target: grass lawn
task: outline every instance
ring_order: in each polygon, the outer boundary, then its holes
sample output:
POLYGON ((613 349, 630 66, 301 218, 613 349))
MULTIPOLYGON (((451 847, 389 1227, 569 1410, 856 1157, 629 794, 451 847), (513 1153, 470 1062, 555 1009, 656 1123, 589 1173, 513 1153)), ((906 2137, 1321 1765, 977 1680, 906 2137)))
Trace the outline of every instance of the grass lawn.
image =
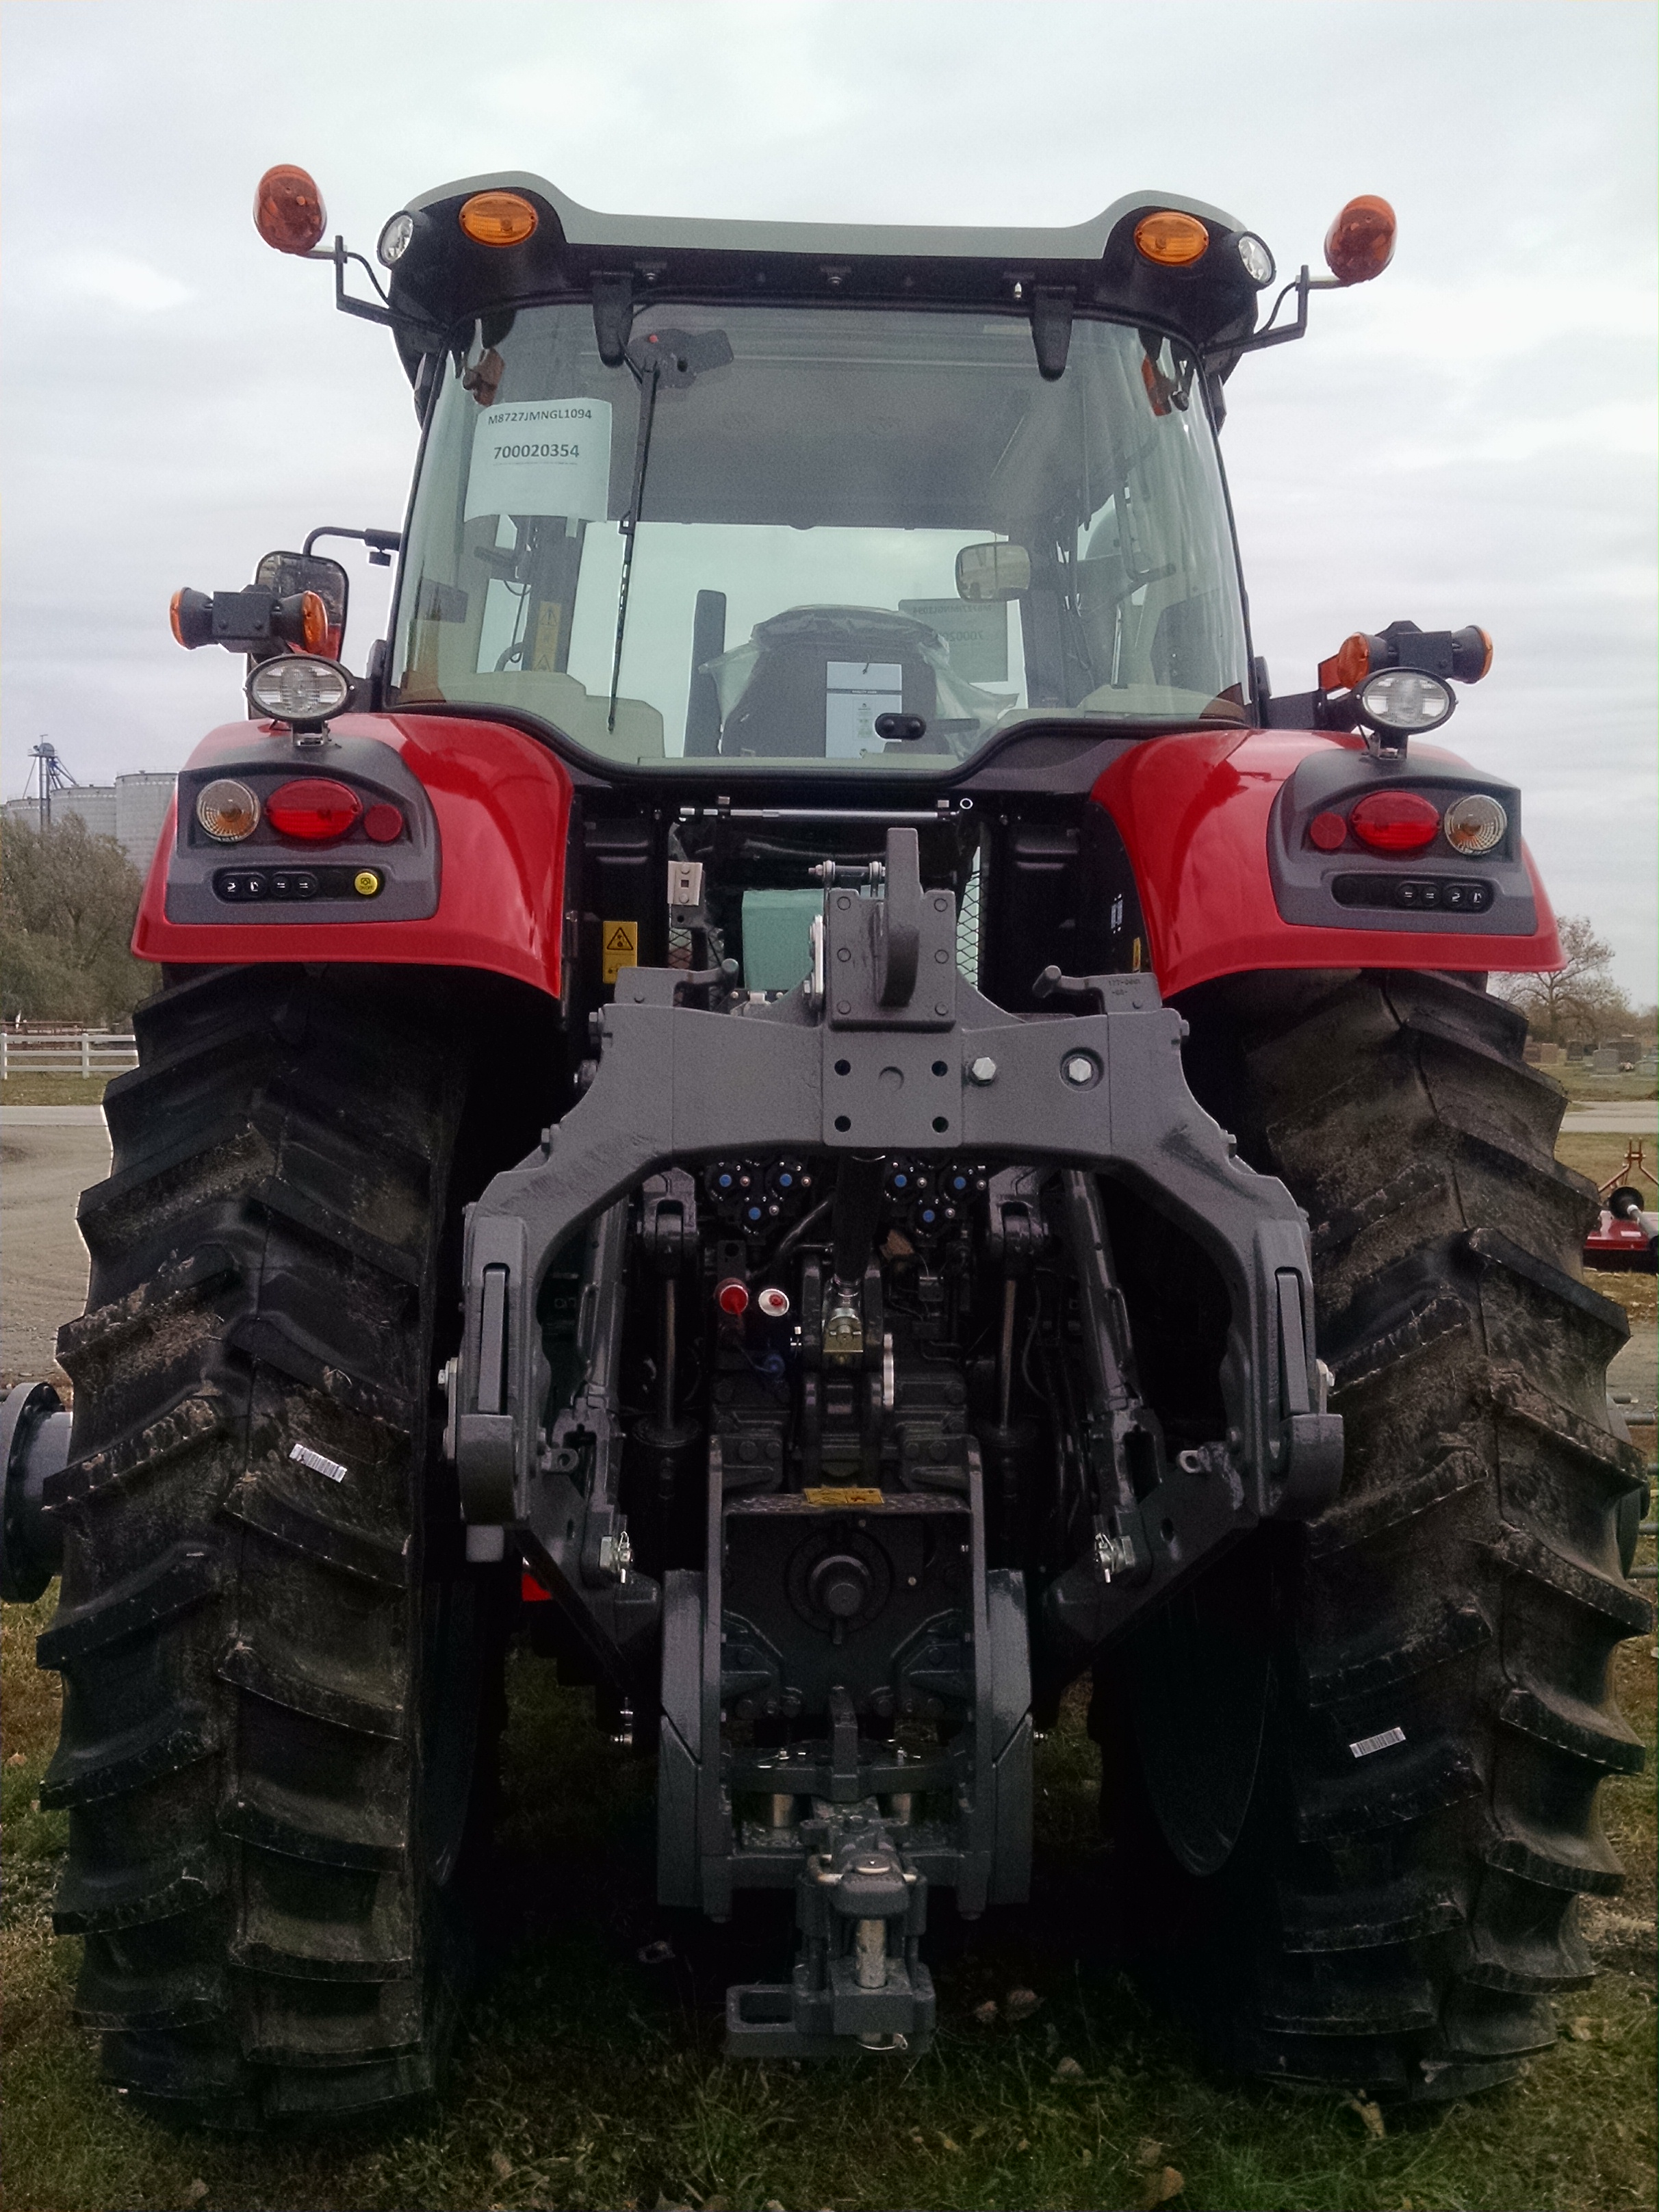
MULTIPOLYGON (((76 1945, 48 1939, 48 1900, 63 1821, 30 1810, 55 1728, 56 1684, 32 1669, 30 1645, 50 1608, 6 1607, 3 1663, 9 1745, 3 1774, 9 1889, 0 1955, 5 1982, 7 2203, 12 2212, 79 2212, 79 2208, 703 2207, 1127 2207, 1159 2202, 1222 2212, 1466 2208, 1607 2212, 1651 2205, 1653 2192, 1652 1787, 1641 1778, 1610 1788, 1607 1819, 1633 1877, 1628 1896, 1602 1909, 1592 1934, 1607 1968, 1595 1987, 1563 2004, 1566 2035, 1522 2082, 1467 2105, 1366 2124, 1364 2094, 1300 2094, 1216 2081, 1108 1962, 1080 1972, 1068 1958, 1078 1902, 1095 1876, 1090 1750, 1075 1710, 1041 1753, 1038 1904, 968 1929, 942 1914, 933 1950, 943 2033, 926 2060, 807 2069, 724 2065, 716 2054, 720 1992, 727 1980, 772 1972, 788 1948, 783 1919, 740 1921, 724 1935, 664 1915, 653 1903, 650 1772, 592 1730, 585 1692, 560 1690, 535 1661, 514 1662, 494 1960, 442 2101, 410 2121, 261 2144, 169 2130, 99 2086, 94 2053, 68 2014, 76 1945), (973 2009, 1018 1985, 1042 2001, 1022 2026, 977 2026, 973 2009), (672 1954, 647 1965, 640 1953, 666 1941, 672 1954)), ((1644 1643, 1621 1655, 1622 1703, 1652 1743, 1655 1667, 1644 1643)))
POLYGON ((1652 1099, 1659 1088, 1653 1075, 1632 1073, 1599 1074, 1585 1069, 1582 1064, 1560 1062, 1543 1070, 1561 1085, 1573 1103, 1652 1099))
POLYGON ((108 1078, 100 1074, 84 1079, 79 1076, 40 1073, 11 1073, 0 1086, 0 1104, 13 1106, 100 1104, 108 1078))

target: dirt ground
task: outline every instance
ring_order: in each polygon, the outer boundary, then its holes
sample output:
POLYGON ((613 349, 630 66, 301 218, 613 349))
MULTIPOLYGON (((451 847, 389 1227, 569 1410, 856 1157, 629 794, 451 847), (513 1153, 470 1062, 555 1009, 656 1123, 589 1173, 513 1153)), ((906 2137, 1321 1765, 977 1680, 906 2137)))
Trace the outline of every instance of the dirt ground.
POLYGON ((83 1310, 89 1261, 76 1224, 76 1210, 81 1191, 108 1173, 109 1139, 101 1126, 20 1127, 9 1120, 0 1135, 0 1238, 3 1243, 3 1268, 0 1270, 0 1381, 8 1386, 17 1379, 59 1376, 53 1354, 57 1331, 61 1323, 83 1310))

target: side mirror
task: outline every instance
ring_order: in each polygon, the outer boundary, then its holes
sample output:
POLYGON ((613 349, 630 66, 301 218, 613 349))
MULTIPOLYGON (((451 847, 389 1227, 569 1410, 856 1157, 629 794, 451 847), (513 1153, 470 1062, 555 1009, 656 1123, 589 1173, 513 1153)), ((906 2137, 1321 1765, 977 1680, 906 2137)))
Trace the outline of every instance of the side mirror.
POLYGON ((1025 547, 1015 544, 994 542, 962 547, 957 556, 955 571, 957 596, 968 602, 1008 601, 1030 590, 1031 580, 1030 555, 1025 547))
POLYGON ((327 638, 318 649, 325 658, 338 660, 342 654, 349 598, 349 576, 341 562, 325 556, 279 550, 268 553, 258 562, 253 586, 284 599, 300 592, 313 592, 322 600, 327 614, 327 638))

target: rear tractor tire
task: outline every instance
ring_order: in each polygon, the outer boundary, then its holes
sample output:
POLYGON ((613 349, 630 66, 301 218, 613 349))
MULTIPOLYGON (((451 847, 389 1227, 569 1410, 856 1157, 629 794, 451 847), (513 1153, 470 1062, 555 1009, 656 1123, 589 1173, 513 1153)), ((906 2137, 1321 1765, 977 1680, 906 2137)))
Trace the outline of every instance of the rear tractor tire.
POLYGON ((93 1266, 87 1315, 62 1331, 59 1353, 76 1385, 70 1462, 48 1490, 66 1537, 59 1607, 38 1653, 65 1681, 62 1735, 40 1800, 69 1811, 70 1844, 56 1925, 84 1939, 76 2012, 102 2034, 106 2074, 125 2088, 195 2122, 249 2128, 283 2116, 328 2118, 421 2093, 434 2078, 465 1954, 460 1901, 498 1710, 503 1576, 466 1568, 456 1498, 435 1466, 433 1376, 453 1327, 456 1231, 471 1123, 465 980, 376 970, 186 970, 137 1014, 141 1065, 107 1091, 113 1171, 80 1206, 93 1266))
POLYGON ((1553 1158, 1562 1094, 1522 1060, 1522 1020, 1477 988, 1419 974, 1243 978, 1193 995, 1188 1068, 1196 1092, 1259 1169, 1280 1176, 1310 1215, 1322 1351, 1346 1434, 1340 1497, 1304 1529, 1265 1529, 1222 1565, 1218 1602, 1151 1626, 1102 1676, 1095 1722, 1105 1748, 1105 1812, 1194 1946, 1176 1978, 1232 2063, 1254 2071, 1442 2100, 1507 2080, 1556 2038, 1550 1997, 1588 1984, 1595 1970, 1575 1924, 1579 1897, 1615 1893, 1623 1878, 1595 1808, 1602 1776, 1640 1770, 1643 1749, 1611 1702, 1608 1670, 1620 1640, 1650 1627, 1651 1608, 1623 1577, 1616 1522, 1642 1472, 1637 1455, 1609 1423, 1605 1368, 1627 1332, 1622 1310, 1582 1282, 1579 1257, 1595 1194, 1553 1158), (1232 1641, 1227 1694, 1261 1681, 1255 1711, 1228 1717, 1234 1742, 1260 1729, 1254 1791, 1229 1837, 1215 1834, 1216 1792, 1182 1784, 1216 1750, 1215 1668, 1232 1641))

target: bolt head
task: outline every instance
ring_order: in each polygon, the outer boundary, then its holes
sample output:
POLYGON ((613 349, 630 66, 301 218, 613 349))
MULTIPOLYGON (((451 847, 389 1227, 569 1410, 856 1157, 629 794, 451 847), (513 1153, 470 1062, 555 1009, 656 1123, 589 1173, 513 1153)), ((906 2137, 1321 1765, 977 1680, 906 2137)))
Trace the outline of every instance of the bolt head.
POLYGON ((995 1060, 988 1055, 980 1055, 971 1061, 968 1069, 969 1079, 976 1084, 982 1085, 988 1085, 994 1080, 998 1072, 995 1060))
POLYGON ((1071 1085, 1077 1087, 1085 1086, 1091 1083, 1096 1073, 1095 1063, 1086 1055, 1079 1054, 1067 1058, 1063 1066, 1064 1079, 1071 1085))

